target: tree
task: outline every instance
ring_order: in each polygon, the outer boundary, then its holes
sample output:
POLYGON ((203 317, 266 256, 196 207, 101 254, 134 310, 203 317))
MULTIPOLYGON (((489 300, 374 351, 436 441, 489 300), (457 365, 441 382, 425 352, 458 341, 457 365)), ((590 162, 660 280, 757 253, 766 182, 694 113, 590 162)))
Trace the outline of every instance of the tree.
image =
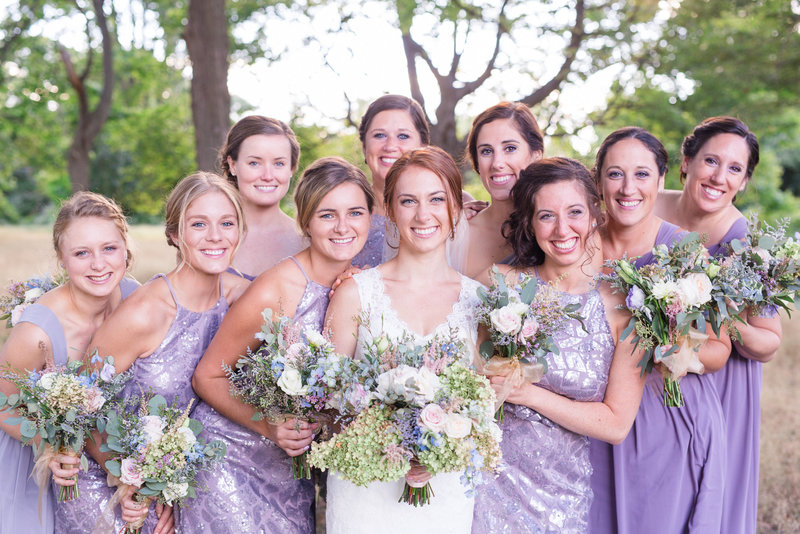
MULTIPOLYGON (((89 99, 90 88, 87 82, 92 70, 94 51, 92 44, 92 17, 86 16, 86 25, 87 41, 89 45, 86 63, 82 71, 78 74, 69 52, 63 45, 58 48, 70 83, 77 95, 79 104, 77 124, 68 153, 68 169, 73 191, 89 189, 90 149, 106 121, 111 107, 114 81, 113 54, 113 38, 109 30, 103 4, 105 0, 92 0, 94 24, 101 34, 102 62, 102 85, 97 104, 92 108, 89 99)), ((80 4, 76 2, 76 7, 83 12, 80 4)))

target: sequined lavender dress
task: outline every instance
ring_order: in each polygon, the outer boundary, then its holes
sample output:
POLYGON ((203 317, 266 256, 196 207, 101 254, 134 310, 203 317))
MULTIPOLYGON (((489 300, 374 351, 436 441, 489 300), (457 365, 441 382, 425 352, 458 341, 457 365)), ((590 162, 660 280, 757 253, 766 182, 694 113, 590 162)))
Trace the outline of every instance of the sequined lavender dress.
MULTIPOLYGON (((742 356, 734 347, 726 365, 713 375, 722 405, 726 428, 726 440, 729 460, 725 481, 726 490, 724 495, 721 533, 756 533, 758 498, 760 421, 761 417, 760 403, 762 384, 762 363, 742 356)), ((744 217, 734 222, 719 244, 708 247, 710 253, 716 256, 725 254, 723 245, 735 239, 743 239, 747 233, 747 223, 744 217)))
MULTIPOLYGON (((713 375, 688 374, 679 381, 686 405, 680 408, 666 408, 662 399, 663 381, 659 373, 655 372, 647 376, 642 400, 630 433, 622 443, 615 446, 591 439, 592 487, 594 494, 589 523, 590 533, 605 533, 636 534, 640 533, 667 534, 686 532, 716 533, 721 532, 723 487, 726 461, 723 415, 713 375)), ((670 245, 686 234, 672 224, 663 222, 654 244, 670 245)), ((636 266, 640 267, 653 261, 652 252, 637 259, 636 266)))
MULTIPOLYGON (((147 357, 136 360, 133 366, 133 377, 126 385, 122 393, 124 397, 139 395, 150 388, 156 393, 164 396, 168 403, 176 402, 184 407, 192 400, 198 400, 191 386, 191 378, 197 363, 216 332, 228 307, 220 283, 220 298, 212 308, 202 312, 191 311, 180 304, 168 279, 163 275, 157 275, 165 280, 176 304, 176 315, 166 335, 156 350, 147 357)), ((80 496, 77 500, 59 504, 56 510, 56 532, 66 534, 91 533, 99 514, 103 511, 117 488, 108 487, 106 473, 98 464, 90 459, 89 472, 79 474, 80 496)), ((151 533, 158 521, 152 505, 141 534, 151 533)), ((115 513, 115 532, 119 532, 124 525, 116 508, 115 513)))
MULTIPOLYGON (((313 533, 315 528, 312 507, 314 500, 313 482, 306 480, 297 481, 292 478, 291 459, 282 449, 266 438, 222 416, 202 400, 192 416, 203 424, 205 440, 220 439, 226 443, 227 449, 224 463, 214 471, 202 474, 199 479, 200 486, 208 489, 198 491, 198 497, 181 510, 179 524, 182 534, 306 534, 313 533)), ((294 258, 290 257, 305 275, 307 283, 303 295, 296 309, 294 319, 321 332, 329 300, 329 288, 312 281, 294 258)))
MULTIPOLYGON (((587 437, 567 430, 525 406, 506 403, 504 410, 502 450, 505 471, 477 488, 472 532, 476 534, 495 533, 519 534, 528 533, 585 533, 592 495, 590 481, 592 469, 589 458, 589 441, 587 437)), ((577 303, 589 333, 583 330, 578 321, 571 320, 554 336, 560 351, 559 355, 547 354, 549 369, 538 385, 570 398, 581 401, 601 401, 604 396, 615 345, 607 321, 602 297, 596 289, 580 295, 560 293, 561 304, 577 303)))
POLYGON ((378 214, 372 214, 370 221, 370 227, 364 247, 352 260, 352 265, 363 267, 367 265, 371 267, 375 267, 383 263, 383 253, 385 241, 386 229, 386 217, 378 214))
MULTIPOLYGON (((42 495, 41 521, 38 511, 39 488, 30 477, 34 461, 33 449, 29 446, 23 446, 21 442, 0 430, 0 462, 3 467, 0 479, 0 534, 39 533, 52 533, 54 529, 55 498, 52 490, 48 486, 42 495)), ((41 328, 51 341, 54 365, 66 365, 68 359, 67 344, 63 328, 57 316, 46 306, 35 303, 26 308, 18 322, 29 322, 41 328)), ((124 277, 120 284, 123 300, 138 287, 138 283, 124 277)))

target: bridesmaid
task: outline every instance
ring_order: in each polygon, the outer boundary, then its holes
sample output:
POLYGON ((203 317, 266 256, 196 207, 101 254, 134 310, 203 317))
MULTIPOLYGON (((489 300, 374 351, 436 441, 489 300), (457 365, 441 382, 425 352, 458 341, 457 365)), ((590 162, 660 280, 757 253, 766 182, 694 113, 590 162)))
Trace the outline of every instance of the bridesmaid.
POLYGON ((243 118, 230 129, 225 143, 220 152, 222 174, 240 191, 247 229, 231 270, 252 281, 255 277, 281 260, 303 249, 305 245, 295 226, 294 220, 281 210, 280 203, 289 189, 292 174, 296 171, 300 154, 300 148, 295 135, 289 126, 281 121, 263 116, 254 115, 243 118))
POLYGON ((494 263, 499 263, 511 254, 511 247, 501 233, 501 227, 513 209, 510 193, 519 176, 520 171, 532 163, 541 159, 544 151, 543 135, 533 115, 528 107, 520 103, 502 102, 485 110, 474 119, 467 141, 467 154, 474 170, 479 173, 483 185, 491 197, 491 204, 469 220, 469 226, 465 272, 469 276, 474 277, 480 275, 494 263))
POLYGON ((375 209, 371 219, 369 234, 365 246, 353 260, 353 266, 376 266, 382 263, 386 232, 386 209, 383 201, 386 176, 393 163, 406 151, 430 144, 429 126, 422 107, 413 99, 399 95, 384 95, 372 102, 361 120, 359 127, 359 135, 366 164, 370 170, 373 194, 376 200, 375 209))
MULTIPOLYGON (((165 397, 168 403, 177 402, 181 407, 198 399, 190 387, 192 372, 217 329, 228 307, 250 282, 227 272, 244 230, 239 194, 227 181, 212 173, 199 172, 182 179, 172 191, 165 206, 165 232, 168 244, 177 249, 178 266, 168 273, 156 275, 112 314, 94 336, 93 343, 101 355, 114 355, 116 372, 124 372, 133 366, 133 376, 121 394, 125 397, 136 396, 149 389, 165 397)), ((66 533, 91 532, 98 513, 103 512, 106 499, 115 490, 106 486, 105 472, 98 468, 92 470, 78 500, 68 506, 60 506, 56 514, 56 531, 66 533)), ((157 513, 149 516, 141 532, 168 532, 170 521, 155 528, 163 507, 153 505, 157 513)), ((139 508, 129 497, 122 501, 123 511, 134 513, 139 508)), ((116 531, 120 530, 124 518, 116 517, 116 531)))
MULTIPOLYGON (((621 444, 612 446, 594 439, 590 440, 593 498, 589 524, 591 532, 630 533, 720 532, 726 451, 722 410, 712 375, 687 374, 680 383, 686 405, 681 408, 668 408, 663 403, 663 381, 658 371, 647 375, 644 394, 631 431, 621 444)), ((652 248, 658 244, 670 245, 687 233, 655 215, 654 208, 667 171, 668 155, 660 141, 643 128, 627 127, 613 132, 602 143, 597 153, 594 178, 605 201, 607 224, 601 232, 604 260, 611 260, 623 257, 637 257, 635 265, 641 267, 653 261, 652 248)), ((709 374, 723 366, 730 351, 730 341, 726 334, 718 338, 712 334, 698 355, 709 374)))
MULTIPOLYGON (((587 331, 577 320, 569 319, 554 337, 561 354, 548 356, 549 369, 539 384, 524 383, 512 391, 506 403, 501 446, 506 467, 499 476, 478 487, 472 533, 503 532, 586 532, 591 499, 589 445, 587 436, 619 444, 629 432, 644 388, 630 340, 615 344, 631 316, 616 306, 622 302, 606 283, 594 281, 601 264, 597 230, 603 223, 599 194, 588 170, 579 162, 565 158, 545 158, 523 170, 511 193, 515 209, 505 228, 513 249, 512 264, 499 267, 510 284, 516 284, 522 274, 536 276, 541 282, 554 283, 561 304, 577 303, 587 331)), ((505 377, 492 377, 492 386, 501 387, 505 377)))
MULTIPOLYGON (((42 296, 37 302, 26 308, 0 352, 0 365, 32 370, 84 359, 94 331, 121 301, 139 286, 135 281, 123 277, 132 259, 128 238, 128 226, 122 211, 113 201, 95 193, 78 192, 62 205, 53 227, 53 243, 58 260, 68 276, 66 283, 42 296)), ((33 533, 52 533, 54 529, 54 497, 48 485, 41 496, 41 516, 38 511, 40 490, 30 477, 34 461, 33 448, 22 446, 19 425, 10 425, 4 421, 13 414, 4 411, 0 416, 0 460, 3 465, 3 474, 0 478, 0 534, 33 533)), ((0 379, 0 391, 8 395, 19 391, 11 382, 0 379)), ((71 476, 77 473, 77 469, 58 470, 61 476, 71 476)), ((77 458, 58 456, 63 462, 77 464, 77 458)))
POLYGON ((314 485, 308 480, 292 480, 291 459, 308 449, 317 425, 294 419, 279 424, 252 420, 254 408, 230 396, 228 382, 221 364, 233 365, 241 354, 257 349, 259 343, 254 337, 262 325, 261 312, 266 308, 292 317, 303 325, 322 331, 331 283, 347 268, 366 240, 374 199, 369 183, 359 169, 340 158, 330 157, 318 160, 305 170, 294 193, 298 226, 310 242, 310 246, 259 276, 231 310, 196 369, 192 384, 203 400, 194 415, 202 422, 207 439, 220 438, 228 445, 225 463, 216 471, 202 477, 200 482, 209 489, 199 494, 189 508, 181 510, 180 528, 183 533, 236 534, 243 532, 305 534, 314 532, 314 485))
MULTIPOLYGON (((706 234, 709 253, 716 255, 724 254, 723 245, 746 234, 746 220, 733 204, 737 194, 745 189, 759 160, 759 146, 756 137, 741 120, 731 117, 713 117, 703 121, 684 139, 682 147, 681 178, 684 182, 683 191, 665 191, 659 198, 656 208, 657 214, 684 228, 706 234)), ((745 324, 736 323, 742 341, 733 340, 733 350, 725 367, 713 375, 720 398, 725 419, 729 463, 725 476, 726 489, 723 504, 721 533, 752 533, 756 531, 758 484, 762 363, 770 361, 779 349, 782 334, 780 320, 776 313, 755 314, 747 311, 745 324)))

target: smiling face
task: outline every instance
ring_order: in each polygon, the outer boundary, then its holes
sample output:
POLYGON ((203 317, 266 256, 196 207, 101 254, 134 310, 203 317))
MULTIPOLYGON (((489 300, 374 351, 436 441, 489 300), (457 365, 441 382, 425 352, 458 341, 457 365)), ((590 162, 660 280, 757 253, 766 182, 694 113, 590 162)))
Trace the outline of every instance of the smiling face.
POLYGON ((262 207, 268 207, 278 204, 288 191, 292 173, 291 166, 291 144, 285 135, 258 135, 248 136, 241 144, 237 160, 228 157, 228 163, 232 173, 236 177, 238 188, 245 202, 262 207))
POLYGON ((593 219, 586 198, 586 192, 577 180, 555 182, 543 186, 534 196, 533 232, 538 243, 545 255, 545 264, 552 262, 556 266, 570 266, 581 260, 586 252, 587 240, 591 231, 593 219))
POLYGON ((368 127, 364 138, 363 151, 366 162, 371 172, 373 181, 384 182, 387 173, 392 164, 406 151, 422 146, 421 138, 409 113, 404 110, 386 110, 375 115, 368 127))
POLYGON ((493 120, 482 126, 477 136, 477 160, 478 170, 484 187, 489 193, 493 200, 507 200, 521 170, 542 157, 541 151, 532 151, 511 118, 493 120))
POLYGON ((744 190, 747 182, 746 172, 749 154, 749 148, 745 139, 735 134, 723 133, 710 138, 706 143, 702 145, 694 157, 683 159, 681 169, 686 175, 684 191, 700 211, 706 213, 716 212, 731 205, 736 194, 744 190))
POLYGON ((306 229, 311 241, 311 249, 331 260, 349 263, 363 247, 369 232, 370 222, 370 215, 366 196, 363 190, 355 184, 348 181, 337 186, 323 197, 313 214, 306 229))
MULTIPOLYGON (((218 274, 223 272, 230 266, 233 254, 239 241, 239 227, 236 209, 228 197, 220 191, 213 190, 198 197, 190 203, 185 212, 183 223, 183 241, 180 248, 184 261, 198 271, 209 274, 218 274)), ((179 236, 173 235, 172 240, 177 243, 179 236)))
POLYGON ((392 215, 399 232, 401 244, 421 252, 433 250, 444 246, 451 230, 450 216, 448 206, 451 201, 445 183, 432 171, 421 167, 411 166, 402 172, 397 181, 392 200, 392 215))
POLYGON ((100 217, 78 217, 68 224, 61 237, 59 255, 73 287, 96 297, 107 297, 118 286, 126 271, 125 240, 114 222, 100 217))
POLYGON ((659 191, 663 189, 663 177, 659 173, 655 155, 640 141, 634 138, 626 138, 609 147, 600 170, 600 185, 609 218, 620 226, 632 227, 644 221, 653 214, 654 207, 659 191))

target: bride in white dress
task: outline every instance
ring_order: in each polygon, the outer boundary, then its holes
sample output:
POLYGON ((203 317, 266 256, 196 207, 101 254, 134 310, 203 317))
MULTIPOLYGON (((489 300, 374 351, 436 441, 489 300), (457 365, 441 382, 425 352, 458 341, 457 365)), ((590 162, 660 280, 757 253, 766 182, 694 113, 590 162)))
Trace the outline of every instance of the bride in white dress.
MULTIPOLYGON (((426 147, 407 152, 393 165, 386 178, 385 201, 388 216, 396 225, 400 236, 397 256, 379 267, 362 271, 340 285, 331 301, 326 319, 338 351, 359 358, 366 335, 383 333, 395 341, 405 333, 413 334, 417 343, 423 343, 437 333, 447 334, 453 328, 469 347, 477 342, 475 308, 479 302, 476 293, 478 283, 460 274, 448 265, 445 249, 461 210, 461 176, 452 158, 437 147, 426 147), (359 327, 355 317, 366 317, 366 323, 359 327)), ((419 507, 398 501, 406 480, 373 483, 366 487, 358 486, 340 478, 333 472, 328 476, 326 526, 328 534, 387 533, 470 533, 474 502, 460 482, 461 473, 443 473, 429 479, 434 493, 429 504, 419 507)), ((413 468, 406 478, 412 483, 423 483, 431 477, 423 468, 413 468)))

